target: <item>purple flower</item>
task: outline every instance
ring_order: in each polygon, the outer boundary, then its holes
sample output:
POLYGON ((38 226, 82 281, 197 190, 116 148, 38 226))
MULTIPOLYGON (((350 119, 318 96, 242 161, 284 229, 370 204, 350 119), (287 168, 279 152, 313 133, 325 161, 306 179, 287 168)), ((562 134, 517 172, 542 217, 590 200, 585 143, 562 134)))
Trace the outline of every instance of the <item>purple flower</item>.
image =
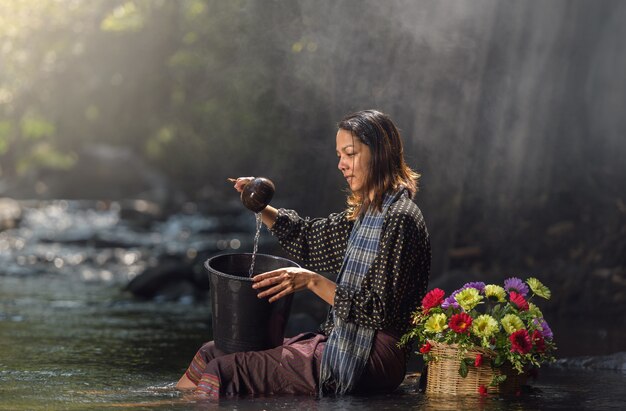
POLYGON ((479 291, 479 293, 483 293, 485 288, 485 283, 483 282, 468 282, 470 283, 466 283, 462 288, 462 289, 473 288, 479 291))
POLYGON ((504 287, 507 292, 515 291, 525 297, 528 295, 529 289, 527 285, 520 279, 515 277, 511 277, 504 281, 504 287))
POLYGON ((544 339, 551 340, 553 339, 553 333, 548 324, 543 318, 539 319, 535 318, 534 320, 533 318, 533 324, 538 327, 538 328, 540 332, 544 339))
POLYGON ((441 308, 446 309, 451 308, 451 307, 456 309, 460 308, 460 307, 455 297, 461 290, 461 289, 454 291, 450 296, 445 299, 441 305, 441 308))

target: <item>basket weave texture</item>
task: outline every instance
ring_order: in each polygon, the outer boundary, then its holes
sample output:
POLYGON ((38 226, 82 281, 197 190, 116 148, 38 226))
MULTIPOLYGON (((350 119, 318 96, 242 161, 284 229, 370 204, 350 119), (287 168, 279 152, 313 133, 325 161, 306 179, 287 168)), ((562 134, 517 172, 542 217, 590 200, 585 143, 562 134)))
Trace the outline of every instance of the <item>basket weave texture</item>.
POLYGON ((495 355, 493 351, 478 348, 467 351, 463 358, 475 358, 477 354, 483 354, 483 364, 477 368, 473 365, 468 366, 468 373, 464 379, 459 373, 460 362, 458 346, 453 344, 444 344, 430 341, 432 347, 430 353, 434 358, 428 362, 428 369, 426 394, 467 395, 479 395, 479 386, 485 386, 489 394, 509 395, 518 393, 527 380, 526 373, 520 374, 507 363, 496 369, 492 369, 490 364, 495 355), (503 375, 507 376, 506 380, 497 386, 490 387, 494 375, 503 375))

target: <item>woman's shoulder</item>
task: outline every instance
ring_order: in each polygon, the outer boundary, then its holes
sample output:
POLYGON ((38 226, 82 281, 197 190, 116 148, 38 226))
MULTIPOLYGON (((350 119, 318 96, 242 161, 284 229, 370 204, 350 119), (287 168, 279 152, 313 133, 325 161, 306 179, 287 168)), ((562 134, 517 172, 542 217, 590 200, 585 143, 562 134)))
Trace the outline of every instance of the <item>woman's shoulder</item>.
POLYGON ((424 226, 424 219, 421 211, 415 202, 405 195, 389 206, 385 219, 388 223, 397 222, 414 225, 419 227, 424 226))
POLYGON ((328 219, 334 221, 347 221, 348 219, 348 210, 343 210, 339 212, 331 213, 328 217, 328 219))

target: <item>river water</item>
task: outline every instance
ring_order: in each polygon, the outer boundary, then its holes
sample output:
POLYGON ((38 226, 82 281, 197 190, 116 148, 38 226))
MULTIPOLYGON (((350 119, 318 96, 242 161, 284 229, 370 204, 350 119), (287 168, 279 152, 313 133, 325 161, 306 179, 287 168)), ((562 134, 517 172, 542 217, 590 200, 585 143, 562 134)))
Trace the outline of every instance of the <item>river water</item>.
MULTIPOLYGON (((56 213, 77 214, 58 216, 56 228, 37 219, 45 228, 48 239, 44 243, 36 234, 42 227, 33 225, 34 215, 23 219, 20 230, 4 232, 0 238, 0 410, 89 409, 211 409, 217 406, 179 391, 173 385, 184 371, 195 351, 205 341, 210 340, 210 304, 206 301, 183 298, 172 302, 162 300, 141 301, 122 291, 124 285, 145 260, 148 251, 156 252, 163 238, 168 235, 161 233, 160 241, 127 248, 94 248, 79 242, 50 242, 50 236, 73 232, 71 227, 89 222, 90 225, 100 225, 98 230, 119 230, 122 223, 110 210, 94 211, 90 217, 77 222, 75 218, 81 214, 72 213, 65 203, 56 213), (59 221, 69 220, 59 229, 59 221)), ((626 373, 583 369, 542 368, 540 378, 530 384, 530 389, 519 398, 475 398, 431 397, 416 393, 414 381, 408 379, 394 395, 317 399, 310 397, 229 398, 220 402, 220 409, 366 409, 367 410, 489 409, 623 409, 626 406, 626 373)), ((192 229, 181 244, 197 243, 192 229)), ((154 237, 154 233, 143 233, 144 236, 154 237)))

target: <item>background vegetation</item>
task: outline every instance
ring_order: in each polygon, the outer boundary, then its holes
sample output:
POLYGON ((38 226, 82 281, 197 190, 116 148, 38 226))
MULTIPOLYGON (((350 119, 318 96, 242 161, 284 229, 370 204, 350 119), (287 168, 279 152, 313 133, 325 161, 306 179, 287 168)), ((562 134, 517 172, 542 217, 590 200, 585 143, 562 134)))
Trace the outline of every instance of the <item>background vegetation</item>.
POLYGON ((626 116, 626 54, 622 52, 626 35, 626 3, 618 1, 503 2, 494 0, 436 1, 310 1, 23 0, 0 2, 0 195, 18 198, 146 198, 174 210, 187 200, 209 205, 233 199, 225 177, 243 175, 266 175, 278 185, 276 205, 293 207, 309 215, 324 215, 343 206, 342 180, 335 168, 334 143, 335 124, 346 112, 373 107, 389 113, 403 130, 409 162, 424 175, 417 200, 427 219, 434 247, 433 280, 532 273, 563 292, 555 292, 555 303, 563 313, 623 309, 626 296, 626 194, 626 116))

